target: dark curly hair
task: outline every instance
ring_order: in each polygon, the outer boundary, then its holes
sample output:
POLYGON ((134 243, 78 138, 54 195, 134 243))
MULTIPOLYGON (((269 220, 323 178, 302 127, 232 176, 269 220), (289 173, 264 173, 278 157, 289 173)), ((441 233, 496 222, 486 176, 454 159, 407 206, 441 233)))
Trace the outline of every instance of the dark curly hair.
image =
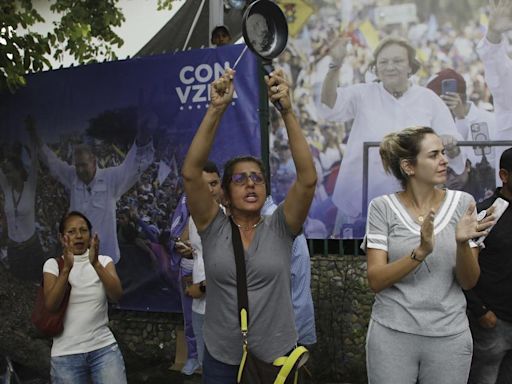
POLYGON ((59 223, 59 234, 64 235, 65 226, 68 220, 72 217, 81 217, 85 221, 90 233, 92 230, 92 225, 88 218, 82 213, 78 211, 71 211, 65 214, 64 214, 59 223))

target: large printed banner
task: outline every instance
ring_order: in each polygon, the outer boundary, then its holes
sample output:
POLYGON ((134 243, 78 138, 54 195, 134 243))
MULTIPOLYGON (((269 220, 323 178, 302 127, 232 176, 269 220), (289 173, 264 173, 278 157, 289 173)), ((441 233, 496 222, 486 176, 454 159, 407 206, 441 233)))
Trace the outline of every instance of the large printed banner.
MULTIPOLYGON (((169 219, 183 191, 179 173, 184 156, 209 103, 209 84, 221 75, 227 66, 232 66, 242 50, 242 44, 214 49, 206 49, 70 68, 35 74, 28 77, 28 85, 14 94, 2 94, 0 106, 0 150, 1 259, 3 266, 21 279, 40 281, 43 261, 59 253, 58 223, 62 215, 70 209, 80 211, 88 216, 100 238, 100 253, 113 257, 125 291, 120 308, 153 311, 181 311, 178 290, 178 273, 167 252, 166 246, 169 240, 169 219)), ((236 93, 232 105, 224 115, 211 156, 221 169, 223 162, 232 156, 242 154, 260 155, 259 89, 256 58, 248 51, 238 65, 235 83, 236 93)))
MULTIPOLYGON (((310 145, 318 175, 317 190, 305 226, 305 233, 308 238, 360 239, 364 237, 368 204, 374 197, 402 190, 394 177, 385 173, 379 154, 378 146, 386 134, 415 126, 429 126, 442 136, 449 159, 449 166, 446 187, 470 192, 478 202, 492 194, 501 183, 497 177, 500 154, 510 145, 512 138, 511 58, 507 56, 507 43, 499 50, 497 45, 478 50, 479 43, 485 36, 488 9, 483 5, 460 6, 454 2, 390 1, 368 0, 363 1, 307 0, 277 0, 287 18, 291 33, 286 49, 278 59, 291 81, 300 123, 310 145), (374 50, 383 39, 390 36, 406 38, 421 65, 414 72, 405 47, 395 44, 382 57, 380 74, 372 65, 374 50), (459 101, 442 101, 443 80, 451 81, 459 101), (397 92, 392 88, 398 84, 402 88, 397 92), (454 70, 438 75, 440 70, 454 70)), ((275 110, 271 115, 270 144, 270 162, 273 198, 281 202, 296 175, 283 122, 275 110)))

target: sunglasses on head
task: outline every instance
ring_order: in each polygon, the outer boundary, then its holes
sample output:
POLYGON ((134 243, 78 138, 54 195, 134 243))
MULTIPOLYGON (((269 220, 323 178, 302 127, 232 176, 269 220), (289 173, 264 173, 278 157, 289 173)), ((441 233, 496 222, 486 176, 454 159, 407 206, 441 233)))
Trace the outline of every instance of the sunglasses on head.
POLYGON ((247 183, 248 179, 251 179, 252 182, 257 185, 264 184, 265 182, 264 178, 262 174, 263 173, 255 172, 243 172, 239 173, 235 173, 231 176, 231 180, 234 184, 239 185, 243 185, 247 183))

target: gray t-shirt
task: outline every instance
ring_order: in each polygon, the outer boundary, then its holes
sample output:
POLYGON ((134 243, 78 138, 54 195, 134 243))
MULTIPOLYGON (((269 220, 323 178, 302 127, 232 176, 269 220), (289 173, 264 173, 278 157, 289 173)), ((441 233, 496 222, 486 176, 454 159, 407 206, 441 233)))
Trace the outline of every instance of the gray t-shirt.
MULTIPOLYGON (((256 228, 253 240, 245 254, 247 277, 249 308, 249 324, 248 341, 249 349, 258 357, 266 362, 270 362, 290 351, 297 341, 291 296, 290 267, 291 254, 294 237, 285 222, 283 207, 281 204, 271 216, 266 216, 261 224, 256 228)), ((235 258, 232 245, 232 238, 230 221, 220 209, 218 214, 209 226, 200 233, 203 247, 203 255, 207 280, 207 301, 203 333, 206 346, 210 354, 216 359, 227 364, 239 364, 242 356, 242 339, 240 330, 237 300, 235 258)))
MULTIPOLYGON (((436 215, 434 222, 434 249, 424 262, 400 281, 378 293, 375 297, 372 313, 372 319, 384 326, 398 331, 426 336, 446 336, 461 333, 469 327, 465 311, 466 303, 464 295, 455 275, 456 251, 455 231, 457 224, 473 200, 472 196, 464 192, 447 190, 445 199, 436 215)), ((369 205, 365 242, 367 248, 381 249, 388 253, 388 262, 392 262, 408 254, 420 244, 420 225, 415 222, 395 194, 377 197, 369 205)))

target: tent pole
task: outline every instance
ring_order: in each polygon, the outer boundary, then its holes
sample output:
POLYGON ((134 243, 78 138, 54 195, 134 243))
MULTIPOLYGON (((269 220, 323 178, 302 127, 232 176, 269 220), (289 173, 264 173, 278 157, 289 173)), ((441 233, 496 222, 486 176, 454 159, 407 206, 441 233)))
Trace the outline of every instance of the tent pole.
POLYGON ((213 29, 217 26, 224 25, 224 0, 210 0, 209 5, 209 28, 208 33, 209 46, 211 47, 215 46, 211 42, 210 36, 213 29))
POLYGON ((205 0, 202 0, 202 1, 197 11, 195 16, 191 27, 188 34, 184 45, 182 50, 186 50, 186 48, 194 31, 198 21, 200 15, 204 6, 205 0))

